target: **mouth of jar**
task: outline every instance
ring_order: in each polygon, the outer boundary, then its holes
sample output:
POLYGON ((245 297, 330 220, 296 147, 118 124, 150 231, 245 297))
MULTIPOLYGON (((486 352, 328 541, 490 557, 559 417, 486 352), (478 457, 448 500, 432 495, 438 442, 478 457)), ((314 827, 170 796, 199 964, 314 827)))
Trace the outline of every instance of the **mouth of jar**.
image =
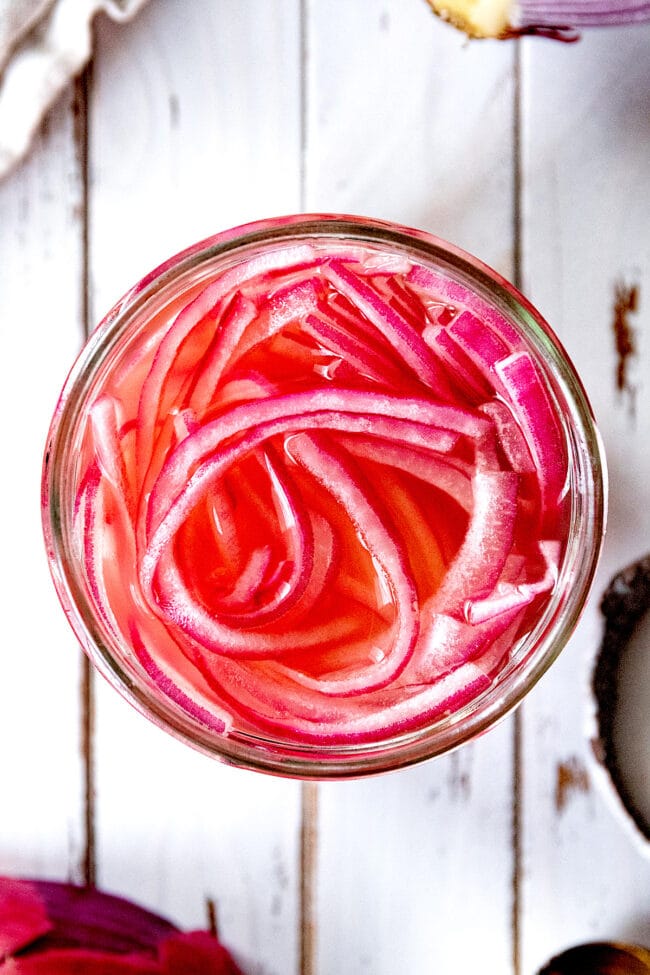
MULTIPOLYGON (((355 217, 319 215, 278 218, 223 233, 180 254, 147 276, 118 303, 90 338, 66 381, 49 433, 43 479, 43 525, 54 584, 79 641, 102 674, 142 713, 183 741, 226 762, 289 776, 324 778, 371 774, 434 757, 481 733, 514 708, 555 659, 575 627, 593 578, 604 529, 606 488, 602 450, 585 393, 562 347, 541 317, 513 287, 485 265, 445 242, 411 229, 355 217), (480 395, 502 406, 528 356, 552 410, 565 460, 559 521, 541 511, 538 486, 522 499, 513 486, 517 459, 481 449, 481 477, 476 473, 479 441, 493 417, 480 395), (483 508, 538 506, 533 519, 506 529, 521 538, 542 520, 546 535, 561 534, 562 555, 554 564, 551 545, 492 553, 503 564, 488 592, 435 595, 440 579, 420 569, 422 547, 439 545, 444 572, 457 561, 471 532, 478 521, 478 491, 495 489, 483 508), (486 389, 469 344, 479 322, 484 336, 510 341, 496 389, 486 389), (218 497, 221 564, 196 569, 194 555, 174 566, 175 555, 204 549, 205 485, 218 497), (403 539, 396 527, 430 509, 421 489, 425 468, 444 521, 461 526, 441 543, 424 523, 403 539), (530 599, 537 610, 496 634, 494 592, 502 602, 530 599), (409 601, 418 600, 418 633, 426 604, 429 648, 415 669, 409 601), (278 641, 316 619, 323 628, 310 631, 310 670, 295 640, 276 655, 278 641), (469 671, 433 660, 430 645, 441 634, 469 671), (338 611, 348 621, 352 657, 343 661, 331 626, 338 611), (227 356, 216 335, 240 336, 229 350, 239 360, 210 385, 207 362, 216 372, 227 356), (353 544, 353 527, 362 543, 355 571, 329 569, 353 544), (139 622, 123 596, 137 590, 133 605, 155 601, 154 621, 139 622), (381 710, 399 716, 400 694, 409 698, 408 718, 365 719, 381 710), (146 440, 158 437, 173 458, 153 460, 146 440), (435 446, 431 430, 461 425, 435 446), (443 686, 444 694, 414 693, 415 684, 443 686), (228 655, 211 669, 218 641, 226 641, 228 655), (430 430, 426 445, 417 429, 426 408, 430 430), (373 605, 367 604, 371 569, 377 569, 373 605), (179 593, 194 595, 190 623, 179 593), (227 506, 239 490, 238 504, 244 527, 227 506), (131 500, 123 506, 114 499, 116 483, 131 500), (529 554, 537 575, 527 575, 522 566, 529 554), (216 590, 219 614, 206 611, 216 590), (349 734, 334 731, 350 714, 349 734), (185 648, 176 661, 172 645, 180 640, 185 648), (471 680, 478 681, 471 694, 459 693, 471 680), (371 457, 361 431, 373 438, 371 457), (407 333, 418 310, 423 321, 407 333), (181 499, 193 490, 196 506, 181 499), (550 572, 553 586, 540 589, 550 572), (173 551, 164 539, 173 530, 173 551)), ((522 470, 518 483, 535 481, 531 471, 522 470)))

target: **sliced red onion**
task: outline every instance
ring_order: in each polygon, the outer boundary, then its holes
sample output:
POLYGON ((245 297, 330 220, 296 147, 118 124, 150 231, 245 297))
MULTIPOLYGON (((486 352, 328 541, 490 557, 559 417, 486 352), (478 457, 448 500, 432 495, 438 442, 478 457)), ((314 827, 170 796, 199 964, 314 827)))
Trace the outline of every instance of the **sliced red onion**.
POLYGON ((0 876, 0 966, 8 958, 31 943, 48 934, 52 929, 53 925, 47 914, 46 907, 34 883, 0 876))
POLYGON ((449 306, 455 307, 457 311, 468 310, 503 341, 509 350, 517 350, 523 347, 522 338, 515 328, 500 312, 496 307, 487 301, 479 294, 471 291, 463 284, 427 267, 415 264, 406 277, 407 286, 413 290, 424 304, 434 293, 436 306, 443 302, 449 306))
POLYGON ((494 368, 497 362, 504 358, 509 352, 509 346, 486 324, 466 309, 452 320, 447 329, 448 333, 461 347, 479 369, 482 375, 489 374, 494 368))
POLYGON ((320 679, 314 682, 321 693, 345 695, 384 686, 398 676, 406 665, 414 647, 418 632, 417 596, 406 558, 396 538, 391 535, 385 520, 372 504, 358 479, 358 474, 343 455, 328 447, 326 438, 302 435, 292 438, 292 452, 300 464, 308 470, 345 509, 355 527, 360 540, 372 555, 384 578, 393 598, 396 615, 395 631, 389 653, 358 674, 349 674, 333 679, 320 679))
POLYGON ((511 642, 511 633, 507 631, 493 642, 478 662, 468 661, 430 684, 404 684, 404 674, 393 688, 344 698, 327 697, 298 685, 272 662, 251 666, 226 661, 216 674, 211 670, 204 675, 216 689, 236 703, 236 709, 247 716, 253 723, 297 741, 346 744, 389 737, 429 724, 438 718, 456 712, 491 686, 493 673, 497 670, 511 642))
POLYGON ((268 273, 285 266, 287 260, 306 267, 317 263, 314 250, 308 245, 298 245, 293 248, 275 251, 236 265, 206 287, 181 310, 164 336, 156 351, 151 369, 142 388, 139 410, 139 468, 145 470, 146 443, 152 438, 154 429, 152 422, 164 405, 161 401, 162 388, 183 342, 206 316, 213 316, 216 320, 227 306, 230 295, 244 284, 262 273, 268 273))
POLYGON ((361 278, 338 261, 332 260, 325 267, 324 272, 335 286, 355 304, 380 332, 390 338, 391 343, 407 365, 411 367, 416 375, 441 399, 448 402, 453 401, 453 395, 443 371, 429 353, 420 336, 404 318, 381 299, 373 289, 361 278))
POLYGON ((219 607, 224 611, 219 614, 223 619, 224 613, 232 619, 232 611, 245 610, 261 587, 271 563, 272 553, 269 546, 253 549, 248 560, 243 567, 230 591, 226 593, 219 593, 218 600, 219 607))
POLYGON ((518 473, 534 473, 536 468, 526 441, 520 427, 516 421, 511 408, 505 402, 494 399, 481 405, 480 410, 492 418, 495 424, 500 445, 512 469, 518 473))
POLYGON ((412 447, 375 438, 371 441, 359 437, 340 435, 337 439, 348 451, 358 457, 401 470, 420 480, 430 487, 435 487, 451 497, 468 512, 473 508, 473 495, 471 479, 471 470, 468 464, 460 460, 453 460, 412 447))
POLYGON ((74 512, 91 597, 109 636, 129 643, 148 680, 171 705, 214 734, 276 732, 295 742, 352 743, 410 730, 466 704, 489 686, 510 645, 551 592, 562 551, 557 539, 534 545, 540 525, 552 536, 564 485, 566 454, 551 395, 510 322, 464 286, 428 269, 361 247, 342 248, 339 254, 301 247, 276 251, 266 264, 251 264, 192 292, 186 307, 177 305, 156 317, 157 341, 143 347, 132 384, 122 364, 118 383, 95 399, 74 512), (542 519, 538 483, 549 518, 542 519))
POLYGON ((358 372, 380 383, 393 385, 399 373, 396 366, 363 343, 316 315, 307 315, 302 326, 304 331, 323 343, 330 350, 343 358, 358 372))
POLYGON ((362 391, 321 389, 315 392, 289 394, 237 407, 215 420, 205 424, 197 433, 180 443, 165 462, 149 499, 148 533, 155 532, 174 507, 180 505, 184 514, 205 489, 206 482, 212 482, 231 461, 276 434, 315 428, 374 434, 425 447, 433 443, 437 450, 451 449, 460 434, 472 438, 479 438, 491 427, 487 419, 471 413, 421 399, 404 398, 362 391), (232 438, 244 435, 238 447, 223 447, 218 464, 215 456, 221 446, 232 438), (211 458, 205 467, 197 467, 204 458, 211 458))
POLYGON ((434 614, 424 627, 421 643, 409 674, 409 679, 429 684, 477 657, 494 645, 495 641, 521 616, 521 606, 514 605, 498 614, 484 619, 460 620, 444 614, 434 614))
POLYGON ((303 628, 291 630, 286 629, 279 633, 236 629, 218 619, 199 602, 186 584, 170 551, 167 547, 161 554, 152 583, 153 591, 146 587, 144 591, 150 605, 166 623, 186 634, 190 640, 214 653, 250 659, 275 658, 296 649, 307 650, 312 647, 323 647, 334 641, 350 638, 358 631, 358 623, 354 620, 339 618, 323 624, 305 624, 303 628))
POLYGON ((498 580, 512 546, 516 514, 516 501, 518 478, 513 472, 499 471, 477 471, 473 479, 474 507, 465 539, 440 588, 431 599, 426 613, 462 614, 466 599, 490 592, 498 580))
POLYGON ((231 365, 241 359, 250 351, 279 333, 288 325, 301 322, 316 309, 324 294, 324 285, 320 278, 310 277, 274 291, 270 298, 259 298, 256 306, 256 316, 251 325, 244 331, 239 339, 234 336, 227 362, 231 365))
MULTIPOLYGON (((219 734, 226 734, 232 722, 229 718, 216 715, 198 703, 195 698, 181 688, 177 677, 173 678, 161 668, 147 648, 133 620, 128 631, 136 657, 151 680, 158 687, 165 697, 172 701, 199 724, 219 734)), ((159 653, 159 644, 155 648, 159 653)))
POLYGON ((554 584, 554 576, 550 572, 537 582, 516 585, 505 582, 499 582, 490 596, 481 600, 467 600, 465 604, 465 616, 469 623, 477 624, 500 617, 505 613, 527 607, 538 595, 548 593, 554 584))
POLYGON ((188 405, 199 415, 203 415, 212 405, 216 390, 227 366, 234 355, 247 329, 254 320, 257 313, 256 304, 238 291, 230 303, 216 332, 214 341, 202 361, 197 375, 193 377, 191 390, 188 397, 188 405))
POLYGON ((519 351, 496 364, 495 369, 518 416, 520 425, 534 460, 541 484, 545 507, 552 510, 556 507, 559 499, 566 489, 567 465, 565 440, 554 409, 537 370, 528 353, 519 351))
POLYGON ((401 280, 393 275, 378 283, 389 304, 418 331, 422 332, 426 323, 426 317, 422 304, 401 280))
POLYGON ((453 379, 454 384, 458 385, 468 393, 475 402, 483 402, 490 394, 490 386, 483 371, 481 372, 454 339, 445 327, 434 325, 428 325, 423 331, 423 339, 446 364, 453 379))
POLYGON ((265 580, 270 583, 268 576, 272 555, 269 547, 253 551, 249 565, 242 570, 234 588, 228 596, 220 595, 215 608, 221 620, 231 624, 254 626, 274 621, 280 614, 284 614, 301 599, 314 572, 315 549, 311 518, 299 494, 283 474, 279 464, 267 451, 263 457, 273 489, 274 504, 278 507, 278 522, 292 525, 291 530, 284 533, 289 535, 291 543, 290 571, 280 585, 275 584, 275 591, 271 598, 258 605, 254 601, 265 580))
POLYGON ((118 418, 118 404, 113 396, 101 396, 94 402, 90 411, 90 419, 96 459, 103 476, 109 480, 123 497, 128 509, 133 509, 133 489, 130 483, 123 452, 120 433, 121 425, 118 418))

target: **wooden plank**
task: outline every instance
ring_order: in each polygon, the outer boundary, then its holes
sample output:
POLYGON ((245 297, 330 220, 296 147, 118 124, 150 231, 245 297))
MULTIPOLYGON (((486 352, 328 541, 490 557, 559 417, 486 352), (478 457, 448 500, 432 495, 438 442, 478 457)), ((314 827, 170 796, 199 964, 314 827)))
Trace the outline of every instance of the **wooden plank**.
POLYGON ((604 937, 648 941, 650 865, 613 815, 598 786, 591 762, 587 720, 590 664, 602 632, 597 603, 610 575, 650 549, 650 455, 646 449, 650 432, 650 349, 647 338, 647 296, 650 292, 649 229, 650 195, 647 98, 650 82, 647 56, 649 27, 592 32, 575 46, 525 43, 523 64, 524 124, 524 260, 526 289, 564 341, 586 385, 599 421, 610 464, 610 518, 603 558, 590 605, 572 642, 524 706, 523 750, 524 754, 522 972, 533 972, 550 955, 565 945, 604 937), (616 389, 618 360, 613 325, 616 286, 620 283, 639 288, 640 312, 627 316, 635 332, 638 354, 629 360, 628 382, 634 393, 616 389))
MULTIPOLYGON (((298 3, 288 0, 269 5, 249 0, 225 2, 166 0, 148 5, 133 23, 120 28, 103 21, 99 25, 91 116, 91 253, 95 318, 124 290, 154 264, 195 240, 250 219, 299 209, 300 163, 300 80, 298 3)), ((296 972, 299 964, 298 904, 301 791, 299 784, 223 767, 181 746, 133 712, 104 686, 97 688, 97 829, 98 879, 103 886, 132 896, 194 928, 206 923, 205 898, 215 899, 221 936, 242 956, 251 970, 271 974, 296 972)))
MULTIPOLYGON (((512 277, 513 49, 505 45, 472 45, 430 15, 425 4, 356 1, 338 6, 336 19, 327 0, 312 0, 307 35, 308 88, 306 158, 307 208, 361 213, 422 227, 468 248, 512 277)), ((322 785, 318 812, 315 971, 381 975, 403 971, 415 975, 439 971, 512 972, 512 722, 508 722, 460 752, 410 770, 367 781, 322 785)))
POLYGON ((2 813, 0 821, 0 872, 82 878, 84 849, 84 772, 80 746, 80 654, 49 577, 40 525, 40 467, 49 423, 61 386, 82 339, 81 238, 82 173, 75 150, 72 90, 68 92, 45 125, 28 160, 0 185, 0 392, 3 419, 3 471, 0 486, 0 535, 4 549, 0 567, 0 605, 3 620, 2 675, 0 682, 0 779, 2 783, 2 813))
POLYGON ((470 44, 464 36, 433 17, 424 3, 352 2, 339 6, 334 19, 326 0, 310 0, 307 39, 307 136, 306 203, 308 209, 334 209, 397 221, 427 230, 466 248, 511 277, 513 272, 512 210, 512 46, 470 44))

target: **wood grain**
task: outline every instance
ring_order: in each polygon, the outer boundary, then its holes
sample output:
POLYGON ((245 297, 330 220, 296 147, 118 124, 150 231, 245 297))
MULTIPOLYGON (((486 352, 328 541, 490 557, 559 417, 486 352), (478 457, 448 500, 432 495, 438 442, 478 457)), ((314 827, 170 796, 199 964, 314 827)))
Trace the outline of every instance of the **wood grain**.
MULTIPOLYGON (((245 0, 215 3, 166 0, 148 5, 135 21, 122 29, 103 21, 98 30, 91 112, 90 250, 93 303, 95 319, 144 272, 191 242, 250 219, 299 209, 301 108, 300 101, 300 31, 298 3, 284 1, 271 5, 245 0)), ((206 924, 205 899, 215 901, 220 933, 251 971, 274 975, 299 971, 301 785, 220 766, 170 739, 102 686, 98 688, 96 727, 97 787, 97 875, 104 887, 134 896, 188 927, 206 924)))
MULTIPOLYGON (((307 209, 327 209, 382 217, 427 229, 475 252, 509 276, 513 276, 514 50, 507 46, 469 46, 455 33, 431 17, 424 4, 370 2, 345 4, 333 20, 329 3, 312 0, 308 25, 306 177, 307 209)), ((459 932, 463 928, 462 971, 512 972, 513 794, 513 726, 507 722, 480 741, 451 756, 382 779, 322 786, 319 807, 317 912, 317 972, 393 974, 400 969, 414 975, 459 970, 459 932)))
POLYGON ((0 604, 3 622, 0 689, 0 796, 0 872, 83 877, 84 839, 84 768, 79 746, 81 706, 80 655, 74 637, 59 606, 49 577, 40 525, 40 472, 48 425, 62 383, 82 340, 81 237, 82 184, 80 166, 75 150, 73 93, 69 91, 39 136, 30 158, 0 189, 0 396, 2 400, 4 458, 0 488, 0 532, 3 554, 0 564, 0 604))
POLYGON ((650 347, 647 328, 650 287, 650 80, 648 27, 593 32, 571 47, 531 38, 516 44, 471 43, 431 16, 422 0, 192 0, 152 0, 132 23, 121 27, 98 18, 95 60, 82 119, 71 90, 53 113, 28 160, 0 188, 0 372, 7 458, 0 486, 1 537, 0 594, 4 616, 0 689, 1 778, 0 871, 92 879, 194 928, 214 922, 251 975, 389 975, 480 971, 493 975, 533 975, 549 956, 576 941, 607 937, 649 942, 650 864, 612 813, 596 781, 587 721, 590 660, 601 636, 598 596, 613 572, 650 549, 650 347), (594 594, 575 637, 517 716, 449 757, 378 779, 305 786, 217 765, 168 737, 94 679, 95 720, 81 706, 84 667, 47 575, 38 519, 40 455, 54 401, 83 334, 140 275, 188 243, 250 219, 298 210, 355 212, 422 227, 467 248, 521 284, 558 332, 586 383, 605 439, 612 481, 609 531, 594 594), (625 388, 619 388, 621 353, 620 294, 636 287, 636 305, 626 308, 625 388))
POLYGON ((646 449, 650 432, 650 348, 647 342, 647 308, 633 321, 638 330, 638 354, 628 361, 628 380, 635 388, 634 402, 618 388, 618 356, 614 326, 615 291, 621 281, 638 286, 640 310, 650 289, 650 182, 647 175, 650 144, 650 72, 647 56, 650 33, 646 27, 588 34, 573 48, 527 43, 524 60, 524 282, 529 293, 561 337, 586 384, 603 436, 610 467, 610 526, 593 595, 579 629, 560 659, 524 705, 524 851, 522 945, 523 972, 531 972, 560 948, 584 939, 650 940, 647 912, 650 868, 610 810, 595 778, 588 737, 590 667, 603 630, 597 602, 611 574, 650 549, 650 455, 646 449))

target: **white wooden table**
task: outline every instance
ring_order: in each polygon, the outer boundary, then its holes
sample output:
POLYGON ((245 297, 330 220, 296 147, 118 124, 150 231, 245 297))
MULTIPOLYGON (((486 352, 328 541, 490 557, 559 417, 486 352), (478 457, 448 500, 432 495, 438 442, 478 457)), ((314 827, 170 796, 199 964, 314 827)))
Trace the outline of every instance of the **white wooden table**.
POLYGON ((55 106, 28 160, 0 186, 0 394, 2 405, 0 731, 0 872, 98 882, 192 927, 206 926, 205 898, 216 900, 221 936, 257 975, 420 975, 480 972, 489 975, 532 975, 548 956, 576 941, 615 937, 650 943, 650 862, 613 814, 594 781, 586 725, 589 658, 601 636, 597 600, 612 572, 650 549, 650 27, 593 32, 572 46, 531 38, 519 43, 470 43, 431 16, 423 0, 151 0, 134 22, 120 28, 99 18, 93 69, 55 106), (139 275, 192 241, 253 218, 303 210, 354 212, 420 226, 464 246, 519 283, 558 331, 585 380, 604 434, 611 474, 610 528, 594 595, 575 638, 517 715, 460 752, 400 773, 358 782, 306 785, 224 767, 192 752, 153 727, 87 670, 50 585, 40 537, 39 486, 41 450, 54 401, 83 334, 139 275), (612 325, 615 284, 638 284, 637 355, 629 364, 636 402, 616 391, 616 356, 612 325))

